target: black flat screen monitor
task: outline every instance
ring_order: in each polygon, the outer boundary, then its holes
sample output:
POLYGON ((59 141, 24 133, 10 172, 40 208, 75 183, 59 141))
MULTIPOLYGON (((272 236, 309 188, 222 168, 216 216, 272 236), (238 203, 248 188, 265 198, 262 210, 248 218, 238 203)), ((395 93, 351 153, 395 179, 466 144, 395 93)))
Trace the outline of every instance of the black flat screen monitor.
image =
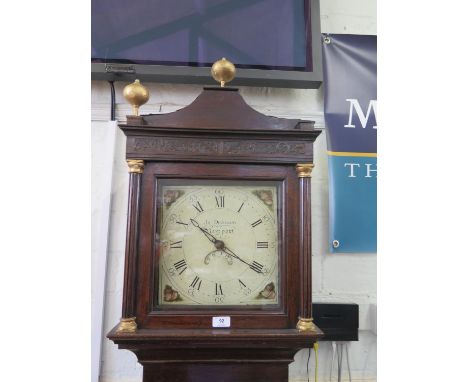
POLYGON ((233 62, 238 70, 235 80, 230 84, 241 85, 306 88, 315 88, 320 85, 322 76, 321 65, 321 42, 318 0, 92 0, 92 79, 129 80, 136 78, 147 81, 210 84, 214 81, 210 76, 210 68, 213 62, 223 57, 233 62))

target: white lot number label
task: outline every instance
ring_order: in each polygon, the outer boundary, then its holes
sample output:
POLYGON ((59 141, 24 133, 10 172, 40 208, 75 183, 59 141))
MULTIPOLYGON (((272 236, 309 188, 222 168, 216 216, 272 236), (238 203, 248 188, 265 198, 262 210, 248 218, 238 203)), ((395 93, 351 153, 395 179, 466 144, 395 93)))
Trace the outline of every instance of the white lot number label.
POLYGON ((224 316, 226 317, 212 317, 212 327, 230 327, 230 317, 228 316, 224 316))

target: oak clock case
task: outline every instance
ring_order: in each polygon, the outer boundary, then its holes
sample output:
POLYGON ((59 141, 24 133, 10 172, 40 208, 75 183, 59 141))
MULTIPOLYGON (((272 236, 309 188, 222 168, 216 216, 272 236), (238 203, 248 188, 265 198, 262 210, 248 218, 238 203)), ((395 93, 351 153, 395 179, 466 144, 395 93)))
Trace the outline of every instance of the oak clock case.
POLYGON ((122 318, 108 336, 119 348, 131 350, 143 366, 143 381, 199 382, 213 380, 244 382, 253 381, 284 382, 288 381, 288 367, 299 349, 310 347, 324 334, 312 323, 310 179, 313 165, 313 144, 320 132, 313 128, 313 122, 265 116, 249 107, 235 88, 205 88, 192 104, 173 113, 127 116, 127 123, 119 125, 126 136, 126 155, 129 168, 129 188, 122 318), (215 317, 228 317, 230 322, 227 328, 213 327, 215 317))

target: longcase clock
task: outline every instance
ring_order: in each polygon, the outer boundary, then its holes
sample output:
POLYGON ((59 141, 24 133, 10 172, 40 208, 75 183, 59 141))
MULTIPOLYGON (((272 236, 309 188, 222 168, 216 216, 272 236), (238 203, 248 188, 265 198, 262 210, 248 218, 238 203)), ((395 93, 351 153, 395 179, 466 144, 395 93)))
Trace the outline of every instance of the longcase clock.
POLYGON ((311 230, 310 179, 313 166, 313 143, 320 132, 313 129, 313 122, 265 116, 251 109, 234 88, 206 88, 190 106, 173 113, 126 117, 128 123, 120 125, 127 138, 126 154, 130 175, 122 320, 107 336, 121 348, 133 351, 142 365, 144 382, 169 381, 253 381, 284 382, 288 380, 288 365, 298 350, 311 346, 323 333, 312 323, 311 278, 311 230))

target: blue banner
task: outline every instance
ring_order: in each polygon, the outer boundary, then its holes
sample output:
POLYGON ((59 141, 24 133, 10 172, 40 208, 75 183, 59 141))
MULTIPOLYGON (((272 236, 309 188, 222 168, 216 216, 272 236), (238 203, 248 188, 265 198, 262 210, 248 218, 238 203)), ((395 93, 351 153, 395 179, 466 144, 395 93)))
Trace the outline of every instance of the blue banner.
POLYGON ((377 178, 377 87, 376 83, 377 67, 377 36, 351 35, 338 35, 331 34, 323 36, 325 120, 327 131, 330 197, 329 204, 330 213, 329 240, 330 253, 347 252, 377 252, 377 214, 376 210, 377 178))

